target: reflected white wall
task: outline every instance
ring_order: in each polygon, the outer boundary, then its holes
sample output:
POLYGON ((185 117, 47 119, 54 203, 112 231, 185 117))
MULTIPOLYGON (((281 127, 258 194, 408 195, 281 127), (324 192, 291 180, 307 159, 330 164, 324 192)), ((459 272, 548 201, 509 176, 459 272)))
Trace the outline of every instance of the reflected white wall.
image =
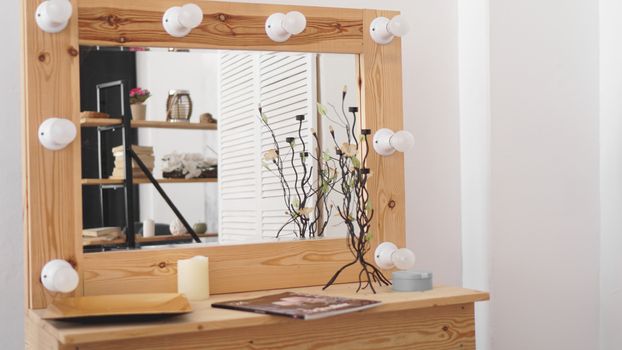
MULTIPOLYGON (((166 121, 166 103, 169 90, 174 89, 189 90, 193 103, 191 122, 199 122, 199 114, 210 113, 216 118, 218 99, 217 86, 217 51, 189 52, 144 51, 136 53, 137 81, 139 86, 150 90, 153 96, 147 100, 147 120, 166 121)), ((139 130, 139 144, 153 146, 156 159, 154 173, 157 178, 162 178, 162 157, 175 151, 179 153, 198 153, 217 158, 212 150, 217 150, 217 133, 213 131, 196 130, 154 129, 144 128, 139 130)), ((217 185, 212 183, 206 184, 163 184, 164 189, 190 224, 201 222, 207 222, 209 232, 218 232, 217 185)), ((150 185, 140 186, 140 203, 141 221, 150 218, 159 223, 169 224, 176 217, 156 190, 150 185)))
MULTIPOLYGON (((328 113, 334 121, 320 117, 318 123, 323 150, 335 150, 334 142, 330 136, 330 126, 334 127, 336 140, 342 143, 347 141, 345 128, 339 125, 343 120, 342 106, 342 92, 345 86, 347 90, 345 102, 343 103, 348 120, 352 120, 352 115, 348 111, 348 107, 360 107, 360 93, 357 78, 358 74, 358 61, 356 55, 334 54, 320 54, 318 58, 318 65, 317 69, 318 77, 318 101, 326 107, 328 113)), ((325 232, 326 236, 331 237, 342 236, 348 231, 342 219, 337 214, 337 206, 342 206, 342 196, 336 192, 332 192, 328 197, 329 201, 334 207, 333 213, 335 214, 330 220, 325 232)), ((357 125, 360 130, 360 113, 358 113, 357 125)))

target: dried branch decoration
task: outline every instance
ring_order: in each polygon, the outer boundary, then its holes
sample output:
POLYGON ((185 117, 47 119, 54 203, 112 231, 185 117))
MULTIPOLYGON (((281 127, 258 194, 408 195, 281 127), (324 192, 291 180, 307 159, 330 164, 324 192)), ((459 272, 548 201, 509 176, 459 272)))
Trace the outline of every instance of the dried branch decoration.
MULTIPOLYGON (((342 99, 342 120, 345 124, 347 142, 339 143, 335 135, 334 129, 331 128, 330 133, 335 146, 341 179, 340 183, 343 196, 342 204, 337 209, 347 228, 347 245, 354 259, 340 268, 326 284, 323 289, 330 287, 345 269, 358 263, 361 269, 358 276, 358 285, 357 292, 368 287, 375 293, 374 282, 380 286, 392 284, 378 268, 366 260, 366 255, 371 249, 372 234, 370 230, 374 212, 366 186, 370 171, 366 166, 369 150, 368 138, 371 133, 370 129, 362 129, 359 137, 355 134, 358 108, 351 106, 348 110, 351 115, 351 119, 347 116, 343 104, 346 94, 345 88, 342 99)), ((322 108, 323 113, 326 113, 326 109, 322 108)))
POLYGON ((260 105, 259 110, 260 120, 271 136, 274 148, 267 150, 262 157, 264 167, 278 178, 283 191, 283 197, 289 218, 287 222, 281 226, 277 233, 277 238, 288 225, 293 224, 295 228, 294 234, 299 238, 314 237, 322 237, 331 218, 334 207, 328 203, 329 194, 334 191, 338 177, 334 167, 330 166, 332 159, 323 155, 317 132, 311 128, 311 133, 315 141, 315 145, 312 155, 303 135, 303 123, 305 119, 304 115, 295 116, 298 125, 297 136, 285 138, 286 148, 281 147, 269 122, 269 119, 260 105), (292 169, 294 176, 293 180, 285 174, 287 169, 292 169), (309 164, 309 158, 314 160, 314 164, 309 164), (316 179, 312 178, 315 173, 316 179), (314 174, 314 165, 316 169, 314 174))

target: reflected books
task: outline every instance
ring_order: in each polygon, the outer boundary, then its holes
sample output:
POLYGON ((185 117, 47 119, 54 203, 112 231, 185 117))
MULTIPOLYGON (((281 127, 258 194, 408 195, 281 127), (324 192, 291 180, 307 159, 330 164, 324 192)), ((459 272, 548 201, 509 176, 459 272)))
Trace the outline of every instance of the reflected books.
POLYGON ((377 306, 382 302, 373 300, 356 299, 341 297, 308 294, 291 292, 286 292, 252 299, 221 302, 212 304, 212 307, 266 314, 290 317, 296 319, 311 320, 355 312, 377 306))

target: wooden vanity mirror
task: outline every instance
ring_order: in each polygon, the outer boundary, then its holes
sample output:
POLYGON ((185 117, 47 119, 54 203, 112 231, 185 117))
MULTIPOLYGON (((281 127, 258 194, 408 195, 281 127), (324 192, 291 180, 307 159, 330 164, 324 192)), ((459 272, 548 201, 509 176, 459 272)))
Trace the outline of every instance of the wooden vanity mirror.
MULTIPOLYGON (((122 47, 125 52, 139 48, 154 48, 147 53, 172 48, 173 54, 190 54, 208 49, 226 56, 232 50, 244 50, 250 58, 259 55, 288 55, 310 60, 327 55, 346 55, 356 62, 354 85, 349 90, 360 110, 359 119, 363 127, 375 131, 381 128, 403 129, 401 50, 399 37, 387 45, 379 45, 370 38, 369 29, 371 21, 378 16, 393 17, 397 12, 371 10, 194 1, 203 9, 203 22, 186 37, 176 38, 166 33, 162 26, 162 15, 170 6, 180 6, 179 0, 73 0, 73 18, 64 31, 54 34, 45 33, 39 29, 33 16, 40 0, 24 0, 24 128, 25 217, 28 307, 32 309, 44 308, 55 296, 44 289, 39 278, 42 266, 51 259, 64 259, 72 263, 80 274, 81 282, 76 295, 92 295, 149 292, 174 292, 176 288, 176 260, 202 254, 210 257, 210 285, 213 294, 318 285, 325 283, 339 267, 351 259, 351 253, 342 238, 269 240, 256 243, 237 244, 234 239, 221 244, 189 244, 136 249, 107 249, 85 253, 82 232, 84 227, 83 210, 91 208, 83 196, 100 191, 100 185, 120 185, 123 180, 103 180, 83 175, 85 166, 83 145, 88 128, 99 126, 100 120, 81 119, 85 96, 81 82, 81 72, 84 53, 122 47), (38 127, 50 116, 70 119, 78 128, 78 138, 66 148, 56 151, 47 150, 38 141, 38 127), (265 33, 265 21, 272 13, 294 11, 303 12, 307 19, 307 30, 281 43, 273 42, 265 33)), ((374 208, 373 237, 374 246, 384 241, 391 241, 400 246, 405 245, 404 190, 404 163, 401 153, 382 158, 372 151, 366 163, 373 173, 367 185, 374 208)), ((342 274, 338 282, 351 282, 357 279, 358 269, 351 269, 342 274)), ((212 111, 203 107, 195 113, 192 122, 197 122, 199 113, 212 111)), ((154 103, 164 107, 164 97, 160 96, 154 103)), ((196 125, 196 129, 218 129, 214 127, 196 125)), ((169 219, 152 219, 168 224, 169 219)), ((144 137, 162 137, 159 133, 144 137)))

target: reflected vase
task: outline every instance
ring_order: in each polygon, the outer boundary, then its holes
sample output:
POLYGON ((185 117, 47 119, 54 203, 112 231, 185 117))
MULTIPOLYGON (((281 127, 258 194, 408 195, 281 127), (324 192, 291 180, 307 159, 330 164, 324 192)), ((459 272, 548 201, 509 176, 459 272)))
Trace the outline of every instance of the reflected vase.
POLYGON ((132 117, 133 120, 145 120, 146 118, 146 104, 142 103, 135 103, 130 105, 132 117))

